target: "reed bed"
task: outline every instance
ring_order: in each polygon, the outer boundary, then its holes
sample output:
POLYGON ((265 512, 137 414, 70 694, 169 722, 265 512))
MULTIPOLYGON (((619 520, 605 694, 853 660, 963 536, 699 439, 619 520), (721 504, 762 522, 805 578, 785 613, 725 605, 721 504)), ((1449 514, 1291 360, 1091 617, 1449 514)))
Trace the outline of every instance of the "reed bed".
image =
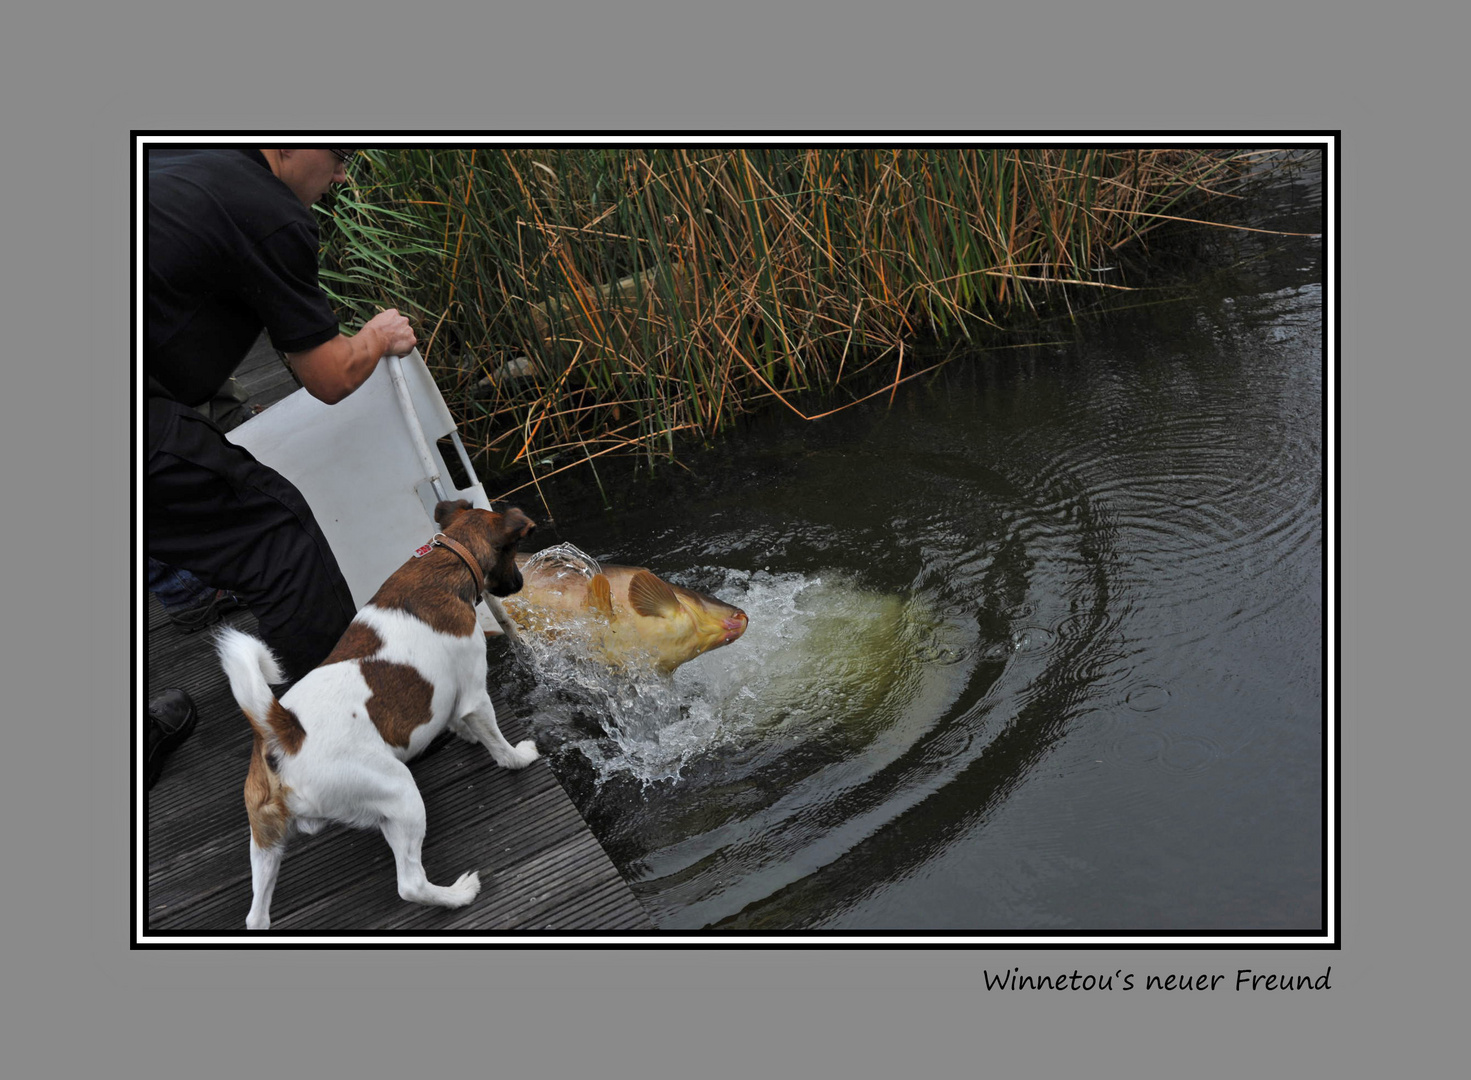
POLYGON ((1113 250, 1131 244, 1235 183, 1247 155, 1221 151, 1084 149, 504 149, 366 150, 329 208, 323 279, 350 323, 395 306, 415 320, 424 354, 469 445, 494 472, 528 469, 531 480, 612 453, 673 457, 688 439, 710 439, 743 411, 774 402, 811 419, 898 387, 935 363, 929 346, 1012 325, 1050 297, 1126 287, 1116 273, 1101 271, 1113 250))

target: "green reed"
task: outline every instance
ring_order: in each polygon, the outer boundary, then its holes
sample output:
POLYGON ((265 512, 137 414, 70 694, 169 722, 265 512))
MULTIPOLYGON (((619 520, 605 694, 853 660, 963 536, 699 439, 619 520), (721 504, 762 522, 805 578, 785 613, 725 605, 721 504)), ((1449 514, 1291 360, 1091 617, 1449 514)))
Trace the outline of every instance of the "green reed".
POLYGON ((610 452, 672 457, 685 438, 710 438, 742 412, 771 401, 811 417, 896 388, 924 370, 921 346, 1008 325, 1049 297, 1123 286, 1097 269, 1115 248, 1132 243, 1233 183, 1245 155, 1219 151, 1086 149, 453 149, 366 151, 331 204, 322 279, 351 325, 390 305, 413 318, 424 354, 469 445, 497 471, 527 465, 533 477, 610 452))

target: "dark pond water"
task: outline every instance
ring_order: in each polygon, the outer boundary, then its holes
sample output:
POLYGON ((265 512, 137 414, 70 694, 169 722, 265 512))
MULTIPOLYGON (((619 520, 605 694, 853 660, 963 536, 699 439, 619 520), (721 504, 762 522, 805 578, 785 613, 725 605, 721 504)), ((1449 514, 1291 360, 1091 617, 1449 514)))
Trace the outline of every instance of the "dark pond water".
MULTIPOLYGON (((542 534, 610 562, 634 563, 745 608, 752 622, 743 640, 680 668, 671 685, 588 682, 544 659, 539 670, 518 664, 508 708, 525 716, 583 813, 661 928, 886 930, 1316 930, 1323 920, 1324 266, 1320 240, 1218 232, 1171 270, 1170 288, 1042 334, 1061 344, 961 358, 898 393, 811 425, 769 412, 687 465, 638 478, 618 464, 598 469, 609 510, 587 470, 544 486, 555 520, 542 534)), ((1314 232, 1322 227, 1321 177, 1310 170, 1276 182, 1252 197, 1253 224, 1314 232)))

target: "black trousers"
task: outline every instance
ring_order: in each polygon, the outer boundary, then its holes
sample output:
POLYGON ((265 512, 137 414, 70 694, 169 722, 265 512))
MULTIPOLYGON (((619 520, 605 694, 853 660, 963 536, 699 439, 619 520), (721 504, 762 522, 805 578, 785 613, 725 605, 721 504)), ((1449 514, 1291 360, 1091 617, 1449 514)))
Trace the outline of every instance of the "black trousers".
POLYGON ((147 401, 148 443, 144 509, 148 556, 189 571, 206 584, 237 593, 256 615, 261 635, 281 662, 291 683, 316 666, 331 651, 356 612, 352 597, 332 552, 300 492, 278 473, 257 461, 248 451, 227 441, 218 427, 190 408, 161 397, 147 401))

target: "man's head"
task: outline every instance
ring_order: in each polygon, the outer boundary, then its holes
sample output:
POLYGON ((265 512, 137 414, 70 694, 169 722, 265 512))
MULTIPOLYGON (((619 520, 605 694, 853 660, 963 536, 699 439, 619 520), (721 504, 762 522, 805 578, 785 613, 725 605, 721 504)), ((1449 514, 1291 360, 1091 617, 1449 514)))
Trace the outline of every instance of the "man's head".
POLYGON ((343 149, 264 149, 260 151, 265 157, 273 173, 287 185, 304 205, 310 206, 324 196, 334 183, 344 182, 347 178, 346 161, 354 151, 343 149))

